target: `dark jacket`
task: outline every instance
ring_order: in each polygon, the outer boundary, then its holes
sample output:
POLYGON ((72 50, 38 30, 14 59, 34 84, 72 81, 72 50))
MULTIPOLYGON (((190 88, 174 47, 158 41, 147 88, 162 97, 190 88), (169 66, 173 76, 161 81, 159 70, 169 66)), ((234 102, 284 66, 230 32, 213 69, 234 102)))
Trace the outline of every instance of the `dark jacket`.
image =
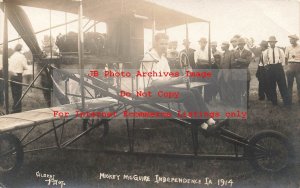
POLYGON ((232 74, 232 79, 235 80, 244 80, 245 76, 246 73, 248 82, 251 78, 250 76, 250 72, 248 68, 250 63, 252 59, 252 53, 249 51, 245 49, 244 49, 241 54, 240 54, 239 50, 236 50, 233 54, 233 60, 231 64, 232 74))
POLYGON ((233 60, 233 52, 228 50, 223 53, 222 54, 221 62, 220 67, 221 71, 220 69, 218 76, 218 80, 223 79, 224 79, 225 82, 230 82, 231 78, 231 73, 230 68, 231 70, 231 64, 233 60))
MULTIPOLYGON (((194 69, 196 69, 196 65, 194 59, 194 54, 195 50, 191 48, 189 48, 187 53, 189 61, 189 65, 194 69)), ((181 61, 182 57, 182 53, 185 53, 186 51, 186 49, 185 49, 181 51, 179 55, 179 58, 181 61)))

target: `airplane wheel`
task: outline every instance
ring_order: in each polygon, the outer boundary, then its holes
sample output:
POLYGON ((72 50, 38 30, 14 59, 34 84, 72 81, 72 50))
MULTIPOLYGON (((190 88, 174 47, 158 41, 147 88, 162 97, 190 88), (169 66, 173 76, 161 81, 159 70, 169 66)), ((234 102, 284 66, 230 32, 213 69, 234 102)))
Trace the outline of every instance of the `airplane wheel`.
POLYGON ((279 172, 285 169, 290 166, 293 162, 294 156, 294 150, 287 137, 281 133, 274 131, 268 130, 270 131, 262 131, 254 135, 249 141, 249 145, 246 149, 246 154, 251 165, 257 170, 262 171, 274 173, 279 172))
POLYGON ((101 119, 84 119, 83 122, 83 130, 87 130, 87 128, 95 126, 99 127, 97 129, 100 133, 99 137, 102 138, 103 138, 108 134, 109 128, 109 122, 107 121, 103 121, 101 124, 101 119))
POLYGON ((15 136, 11 134, 4 134, 0 135, 0 174, 3 176, 15 174, 20 168, 23 163, 24 152, 23 151, 20 140, 15 136))

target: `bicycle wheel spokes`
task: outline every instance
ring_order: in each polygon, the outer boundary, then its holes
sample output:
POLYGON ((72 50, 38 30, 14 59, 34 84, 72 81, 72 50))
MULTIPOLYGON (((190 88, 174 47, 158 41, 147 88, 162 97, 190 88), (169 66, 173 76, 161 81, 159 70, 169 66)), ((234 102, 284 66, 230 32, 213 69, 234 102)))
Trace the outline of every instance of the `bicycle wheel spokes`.
POLYGON ((286 166, 286 162, 288 159, 288 151, 285 146, 285 143, 284 143, 276 138, 272 137, 265 137, 267 138, 260 139, 256 144, 254 147, 253 154, 254 158, 256 159, 259 166, 268 171, 276 171, 285 167, 286 166))

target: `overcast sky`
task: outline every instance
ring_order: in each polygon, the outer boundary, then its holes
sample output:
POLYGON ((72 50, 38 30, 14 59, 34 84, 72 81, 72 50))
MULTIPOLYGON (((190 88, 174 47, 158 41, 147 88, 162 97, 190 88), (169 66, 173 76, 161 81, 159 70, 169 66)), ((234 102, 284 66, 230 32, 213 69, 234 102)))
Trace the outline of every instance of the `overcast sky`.
MULTIPOLYGON (((211 32, 212 40, 217 41, 219 44, 223 41, 229 41, 234 34, 239 34, 245 37, 253 37, 258 44, 262 39, 266 39, 271 35, 275 35, 279 41, 277 45, 284 46, 289 45, 287 35, 292 34, 299 34, 299 17, 300 3, 296 0, 151 0, 154 2, 170 8, 172 8, 191 15, 211 21, 211 32)), ((35 32, 49 27, 49 10, 26 7, 24 7, 31 21, 35 32)), ((193 47, 197 46, 197 41, 200 37, 207 36, 207 25, 198 23, 189 25, 190 37, 193 47)), ((180 45, 185 36, 185 26, 166 30, 172 40, 178 40, 180 45)), ((64 22, 64 12, 52 11, 52 25, 60 24, 64 22)), ((151 31, 145 31, 145 47, 149 48, 151 39, 151 31)), ((18 37, 18 35, 11 26, 9 29, 9 40, 18 37)), ((65 33, 65 27, 53 30, 54 37, 59 33, 65 33)), ((68 26, 68 30, 77 31, 77 22, 68 26)), ((3 15, 1 11, 1 23, 0 21, 1 32, 0 41, 2 41, 3 15)), ((98 31, 105 32, 105 24, 100 24, 97 28, 98 31)), ((37 35, 39 43, 45 34, 49 34, 49 32, 45 32, 37 35)), ((76 19, 76 15, 68 14, 68 20, 76 19)), ((13 43, 10 46, 17 44, 13 43)))

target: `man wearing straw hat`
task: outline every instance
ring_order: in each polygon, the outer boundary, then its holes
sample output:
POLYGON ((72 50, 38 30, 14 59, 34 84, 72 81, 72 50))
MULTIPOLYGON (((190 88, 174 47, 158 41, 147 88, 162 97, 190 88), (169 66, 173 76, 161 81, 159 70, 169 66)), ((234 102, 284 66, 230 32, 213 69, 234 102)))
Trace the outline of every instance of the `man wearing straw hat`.
POLYGON ((289 98, 292 103, 293 88, 294 78, 296 79, 297 88, 298 100, 299 105, 300 103, 300 47, 297 43, 297 42, 299 39, 300 38, 296 35, 291 35, 289 36, 288 36, 290 40, 291 46, 287 47, 285 53, 288 69, 286 73, 288 87, 289 97, 289 98))
POLYGON ((269 91, 270 91, 269 95, 273 105, 277 105, 277 100, 276 85, 278 85, 280 93, 283 99, 283 101, 286 106, 290 105, 290 100, 289 100, 287 87, 285 74, 284 72, 283 65, 285 65, 285 56, 283 50, 275 46, 277 42, 276 37, 274 36, 270 36, 268 41, 270 46, 268 49, 264 51, 263 56, 263 60, 266 66, 267 72, 267 77, 269 85, 269 91))

